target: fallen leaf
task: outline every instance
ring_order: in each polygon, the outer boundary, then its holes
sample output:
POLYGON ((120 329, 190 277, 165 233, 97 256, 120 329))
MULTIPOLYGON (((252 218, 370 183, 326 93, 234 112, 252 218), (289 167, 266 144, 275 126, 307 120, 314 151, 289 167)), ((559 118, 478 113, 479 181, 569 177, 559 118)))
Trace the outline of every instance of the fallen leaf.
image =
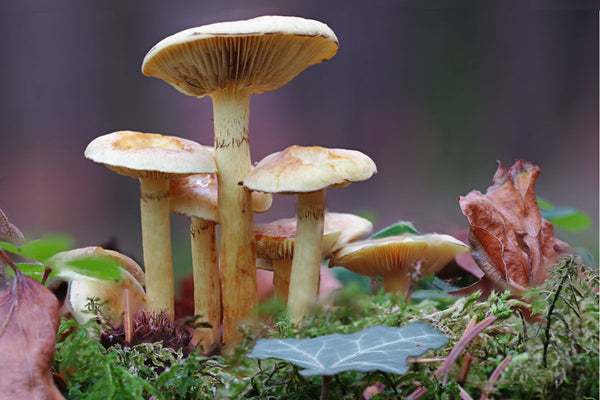
POLYGON ((55 343, 59 322, 58 312, 59 308, 58 300, 49 290, 35 280, 22 274, 11 261, 3 250, 0 250, 0 257, 15 270, 15 277, 11 285, 0 294, 0 352, 2 359, 0 363, 0 398, 4 400, 15 400, 30 399, 49 400, 64 399, 53 382, 52 369, 55 343))
POLYGON ((21 244, 24 239, 22 232, 14 225, 10 222, 2 210, 0 208, 0 241, 2 241, 17 245, 21 244))
POLYGON ((470 192, 467 196, 459 197, 459 202, 462 212, 468 219, 470 226, 469 239, 473 258, 496 288, 502 290, 508 289, 517 294, 523 294, 528 288, 538 286, 545 281, 548 276, 547 267, 552 264, 569 250, 569 246, 555 238, 552 225, 541 217, 534 191, 535 182, 540 172, 539 167, 524 161, 518 161, 507 170, 501 163, 493 179, 493 185, 488 188, 485 194, 475 191, 470 192))
POLYGON ((327 375, 334 375, 341 372, 351 370, 363 372, 377 370, 400 375, 408 371, 406 360, 409 356, 418 356, 430 349, 438 349, 447 342, 447 338, 429 325, 421 323, 413 323, 400 328, 381 326, 374 326, 352 334, 333 334, 307 339, 259 339, 248 357, 261 359, 276 358, 285 360, 303 368, 299 373, 304 376, 327 375))

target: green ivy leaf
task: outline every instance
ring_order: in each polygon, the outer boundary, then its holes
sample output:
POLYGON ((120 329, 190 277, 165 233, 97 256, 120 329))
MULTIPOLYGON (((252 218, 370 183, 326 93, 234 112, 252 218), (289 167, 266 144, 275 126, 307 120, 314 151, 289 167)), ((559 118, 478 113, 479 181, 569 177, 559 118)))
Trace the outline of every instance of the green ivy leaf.
POLYGON ((304 368, 299 373, 304 376, 331 375, 350 370, 363 372, 377 370, 401 375, 409 371, 405 360, 410 356, 419 356, 429 349, 438 349, 447 342, 447 338, 429 325, 422 323, 413 323, 400 328, 381 326, 371 327, 349 335, 335 334, 306 339, 260 339, 247 357, 261 359, 278 358, 304 368))
POLYGON ((370 239, 377 239, 385 237, 398 235, 405 234, 421 235, 412 222, 406 221, 399 221, 381 230, 370 237, 370 239))

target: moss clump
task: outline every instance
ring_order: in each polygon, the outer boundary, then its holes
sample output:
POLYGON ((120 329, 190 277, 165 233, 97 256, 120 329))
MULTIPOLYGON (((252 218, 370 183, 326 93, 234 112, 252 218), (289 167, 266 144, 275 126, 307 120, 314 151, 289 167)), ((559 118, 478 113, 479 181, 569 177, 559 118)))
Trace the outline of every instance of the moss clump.
POLYGON ((377 372, 347 372, 334 376, 328 389, 331 399, 357 399, 369 385, 379 382, 386 386, 376 399, 392 399, 405 397, 416 389, 413 382, 418 381, 429 390, 423 398, 458 398, 458 384, 465 353, 474 358, 462 387, 475 399, 487 388, 495 398, 522 399, 598 398, 599 351, 598 328, 598 274, 575 260, 558 263, 552 270, 550 278, 544 286, 531 291, 528 295, 528 303, 512 298, 509 293, 493 294, 485 301, 480 301, 476 294, 449 302, 447 298, 433 297, 415 304, 408 304, 392 295, 380 293, 372 297, 351 286, 339 293, 333 305, 305 318, 299 326, 294 325, 285 317, 270 318, 268 323, 243 327, 243 342, 226 357, 204 357, 193 351, 186 358, 181 351, 163 347, 160 343, 147 343, 131 347, 113 346, 106 349, 83 328, 70 321, 62 321, 54 368, 63 382, 62 389, 68 399, 118 398, 199 399, 260 398, 295 399, 318 398, 321 386, 321 377, 303 378, 293 365, 277 360, 257 361, 244 357, 258 337, 312 337, 333 333, 351 333, 373 325, 401 326, 409 322, 427 322, 447 335, 450 343, 444 348, 425 356, 445 358, 461 336, 470 319, 475 315, 480 320, 491 313, 499 318, 467 346, 451 369, 448 384, 442 385, 434 376, 440 362, 414 363, 406 375, 398 376, 377 372), (489 387, 489 376, 502 360, 510 355, 512 359, 499 380, 489 387), (522 310, 536 315, 536 320, 527 320, 522 310))

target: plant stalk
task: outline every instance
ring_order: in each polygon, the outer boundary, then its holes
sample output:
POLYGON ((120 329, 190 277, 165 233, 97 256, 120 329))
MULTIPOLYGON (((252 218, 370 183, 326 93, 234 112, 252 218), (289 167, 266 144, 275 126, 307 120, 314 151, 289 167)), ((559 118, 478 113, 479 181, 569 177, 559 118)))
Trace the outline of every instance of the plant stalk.
POLYGON ((174 280, 172 264, 169 200, 169 181, 165 179, 145 178, 140 178, 140 184, 141 190, 140 199, 142 234, 145 273, 146 293, 147 302, 149 310, 156 312, 162 310, 172 321, 174 317, 174 280))
POLYGON ((229 89, 212 95, 213 105, 215 138, 214 142, 218 181, 218 196, 221 234, 220 259, 223 307, 223 342, 228 342, 238 336, 237 327, 242 320, 253 315, 258 302, 255 257, 255 239, 253 227, 253 216, 250 193, 238 185, 250 171, 251 163, 248 136, 249 112, 249 94, 241 94, 229 89))
POLYGON ((219 275, 218 254, 216 242, 216 223, 192 216, 190 230, 194 288, 194 314, 200 316, 195 322, 200 323, 208 323, 212 327, 196 327, 192 343, 199 344, 205 353, 210 351, 220 344, 221 294, 219 275))
POLYGON ((288 308, 293 320, 298 322, 307 311, 311 303, 317 301, 324 224, 325 190, 299 194, 298 198, 296 235, 290 280, 288 300, 288 308))

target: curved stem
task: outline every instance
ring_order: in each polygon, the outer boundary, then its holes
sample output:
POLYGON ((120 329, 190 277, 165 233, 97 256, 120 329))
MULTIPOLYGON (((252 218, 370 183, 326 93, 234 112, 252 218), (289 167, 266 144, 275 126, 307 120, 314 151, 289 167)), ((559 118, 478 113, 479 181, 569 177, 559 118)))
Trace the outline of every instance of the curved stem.
POLYGON ((174 280, 172 264, 169 200, 169 181, 164 179, 140 178, 141 191, 140 199, 142 234, 145 272, 146 293, 148 308, 152 311, 163 310, 170 319, 174 320, 174 280))
POLYGON ((308 310, 311 303, 317 300, 323 232, 324 224, 325 190, 301 194, 298 197, 297 226, 289 290, 288 307, 292 317, 295 321, 299 321, 308 310))
POLYGON ((216 239, 216 223, 198 218, 192 217, 190 229, 194 287, 194 314, 200 316, 195 323, 208 323, 212 327, 196 327, 194 333, 193 344, 199 344, 205 353, 209 352, 220 344, 221 300, 218 258, 216 239))
POLYGON ((250 172, 251 163, 248 139, 249 107, 249 95, 236 93, 230 90, 212 95, 214 118, 215 142, 215 159, 218 171, 218 197, 220 217, 221 237, 220 261, 222 285, 223 313, 223 341, 227 342, 238 336, 237 327, 240 321, 252 315, 258 303, 255 258, 255 242, 250 194, 237 184, 250 172))
POLYGON ((292 259, 276 259, 272 261, 273 265, 273 280, 275 296, 287 303, 288 298, 290 279, 292 263, 292 259))

